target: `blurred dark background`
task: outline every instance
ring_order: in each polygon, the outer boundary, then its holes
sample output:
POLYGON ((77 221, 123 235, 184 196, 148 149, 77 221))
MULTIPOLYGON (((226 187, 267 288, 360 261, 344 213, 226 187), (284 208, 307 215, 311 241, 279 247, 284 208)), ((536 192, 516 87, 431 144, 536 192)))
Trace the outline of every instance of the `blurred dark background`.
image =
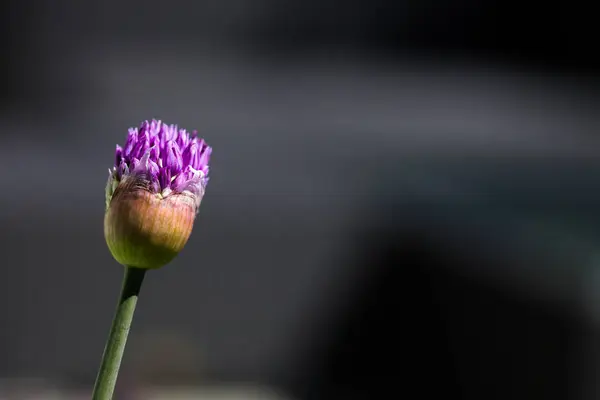
POLYGON ((147 275, 118 386, 118 399, 376 399, 383 398, 532 399, 598 399, 600 366, 599 183, 600 122, 596 24, 587 2, 479 1, 360 1, 192 0, 79 2, 66 0, 11 0, 1 4, 0 165, 4 195, 0 197, 2 266, 0 278, 0 399, 88 399, 118 295, 122 270, 109 255, 103 237, 104 187, 116 144, 124 141, 127 128, 152 117, 198 131, 214 148, 208 189, 190 243, 172 265, 147 275))

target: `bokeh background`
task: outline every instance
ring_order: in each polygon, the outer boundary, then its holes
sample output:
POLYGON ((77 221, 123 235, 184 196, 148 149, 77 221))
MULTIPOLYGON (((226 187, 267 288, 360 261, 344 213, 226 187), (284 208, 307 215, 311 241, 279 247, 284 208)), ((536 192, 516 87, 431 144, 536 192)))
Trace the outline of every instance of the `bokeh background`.
POLYGON ((428 398, 487 399, 597 399, 600 395, 600 228, 600 98, 595 21, 586 2, 404 0, 388 1, 291 0, 145 1, 8 0, 1 4, 0 201, 0 400, 89 399, 120 286, 122 270, 111 257, 103 240, 104 187, 116 143, 123 142, 128 128, 153 117, 196 130, 214 147, 210 182, 190 243, 171 266, 147 275, 120 376, 116 399, 284 400, 428 398))

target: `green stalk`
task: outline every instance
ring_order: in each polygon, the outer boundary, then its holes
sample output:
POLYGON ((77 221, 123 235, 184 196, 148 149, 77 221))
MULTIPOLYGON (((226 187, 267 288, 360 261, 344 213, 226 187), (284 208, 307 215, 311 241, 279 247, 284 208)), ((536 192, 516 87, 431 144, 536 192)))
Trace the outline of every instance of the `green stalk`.
POLYGON ((120 366, 135 310, 139 294, 146 270, 137 268, 125 267, 125 270, 121 292, 116 312, 105 348, 94 388, 92 400, 111 400, 112 398, 117 379, 120 366))

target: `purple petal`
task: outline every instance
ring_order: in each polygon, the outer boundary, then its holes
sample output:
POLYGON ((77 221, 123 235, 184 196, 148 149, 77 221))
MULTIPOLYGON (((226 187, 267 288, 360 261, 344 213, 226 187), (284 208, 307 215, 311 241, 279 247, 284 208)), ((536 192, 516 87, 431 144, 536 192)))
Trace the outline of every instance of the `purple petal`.
POLYGON ((180 149, 184 149, 187 145, 188 144, 187 142, 188 136, 185 130, 184 131, 183 129, 178 131, 176 139, 177 145, 178 145, 180 149))
POLYGON ((160 185, 163 190, 170 187, 171 181, 171 175, 170 170, 166 168, 162 168, 159 172, 159 181, 160 185))
POLYGON ((130 171, 134 171, 137 170, 140 163, 140 160, 134 157, 131 161, 129 165, 129 169, 130 171))
POLYGON ((117 145, 116 147, 115 156, 115 165, 116 167, 120 165, 123 158, 123 150, 121 146, 117 145))
POLYGON ((204 167, 208 167, 209 162, 212 151, 212 147, 206 147, 199 159, 197 165, 193 167, 204 171, 204 167))
POLYGON ((159 133, 158 134, 160 146, 161 150, 165 148, 167 141, 168 143, 167 134, 167 128, 163 123, 159 129, 159 133))
POLYGON ((162 121, 154 119, 149 124, 150 129, 155 136, 158 132, 159 132, 161 127, 162 121))
POLYGON ((177 140, 176 139, 178 128, 178 126, 174 124, 173 124, 169 126, 168 133, 168 140, 173 141, 177 140))
POLYGON ((160 169, 158 165, 153 160, 149 159, 148 162, 148 170, 152 176, 158 178, 159 171, 160 169))
POLYGON ((179 174, 178 174, 176 178, 172 182, 171 186, 174 191, 181 192, 185 189, 185 185, 187 184, 188 180, 183 172, 179 174))
POLYGON ((116 174, 117 172, 117 177, 119 180, 125 175, 129 173, 129 169, 127 164, 123 158, 117 168, 116 174))
POLYGON ((133 157, 140 158, 145 154, 149 147, 149 138, 139 137, 138 142, 134 147, 131 154, 133 157))
POLYGON ((190 165, 194 166, 194 161, 198 152, 198 145, 196 142, 192 142, 184 151, 182 156, 183 164, 184 165, 190 165))
POLYGON ((174 141, 171 141, 167 143, 166 154, 165 167, 170 170, 172 176, 180 172, 183 166, 182 156, 181 155, 178 147, 174 141))
POLYGON ((159 150, 160 148, 160 140, 158 136, 156 135, 152 135, 150 138, 150 147, 157 147, 159 150))
POLYGON ((200 171, 196 170, 188 164, 184 169, 176 178, 173 182, 172 186, 174 191, 181 192, 187 190, 189 186, 196 183, 200 183, 202 175, 200 171))
POLYGON ((130 128, 128 132, 128 135, 127 139, 123 153, 123 156, 128 160, 131 156, 132 151, 134 147, 137 142, 137 128, 130 128))
POLYGON ((153 145, 149 150, 150 156, 150 160, 156 162, 158 161, 160 152, 158 147, 157 145, 153 145))

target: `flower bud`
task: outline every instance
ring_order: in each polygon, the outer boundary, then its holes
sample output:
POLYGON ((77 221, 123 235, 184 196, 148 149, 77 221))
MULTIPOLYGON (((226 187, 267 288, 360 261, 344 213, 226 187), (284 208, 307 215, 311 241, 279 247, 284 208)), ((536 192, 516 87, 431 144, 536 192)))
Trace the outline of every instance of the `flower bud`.
POLYGON ((114 258, 124 266, 149 269, 162 267, 171 261, 183 248, 189 238, 208 180, 208 165, 212 149, 202 140, 198 140, 195 134, 189 135, 185 130, 153 120, 152 122, 145 121, 139 128, 130 129, 125 148, 117 146, 114 166, 109 172, 109 178, 106 189, 106 208, 104 224, 105 239, 114 258))

